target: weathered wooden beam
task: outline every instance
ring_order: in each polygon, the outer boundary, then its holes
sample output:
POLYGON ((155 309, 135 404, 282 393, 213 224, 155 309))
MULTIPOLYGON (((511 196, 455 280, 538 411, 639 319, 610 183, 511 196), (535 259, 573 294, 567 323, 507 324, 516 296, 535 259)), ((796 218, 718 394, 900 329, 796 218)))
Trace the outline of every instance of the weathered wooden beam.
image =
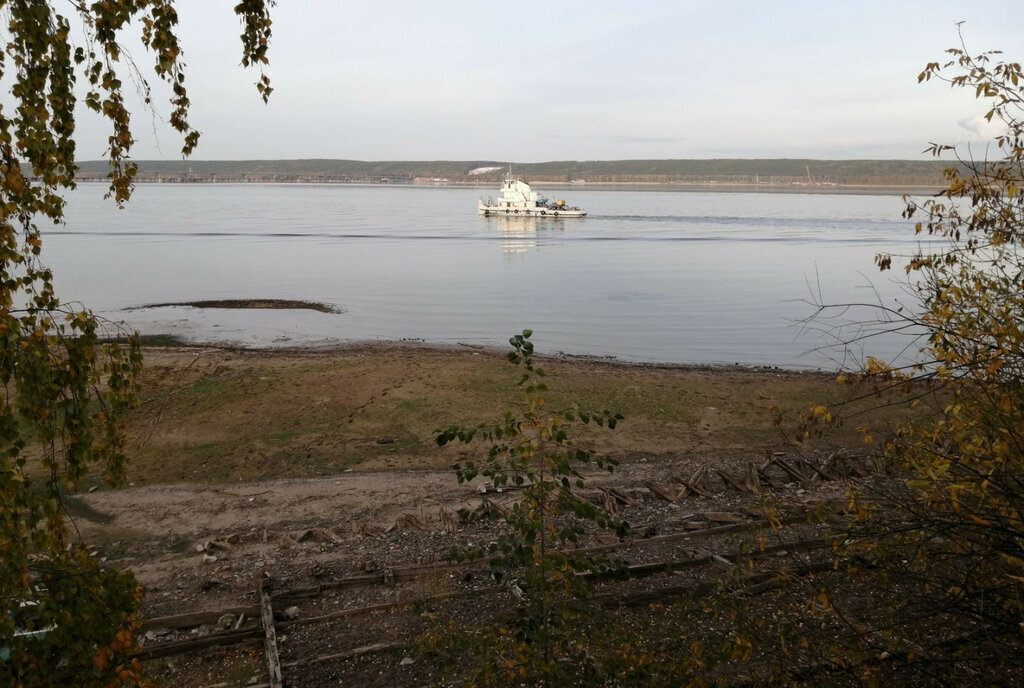
POLYGON ((136 656, 139 660, 147 660, 187 653, 203 649, 239 644, 251 640, 257 640, 264 635, 262 628, 251 628, 212 634, 204 637, 162 643, 152 646, 143 648, 136 656))
POLYGON ((781 468, 794 479, 801 483, 809 482, 809 477, 781 458, 776 456, 774 463, 781 468))
POLYGON ((256 615, 259 611, 259 607, 254 605, 246 605, 213 610, 195 612, 163 617, 157 617, 144 620, 141 630, 190 628, 206 623, 214 623, 225 614, 238 615, 256 615))
POLYGON ((667 501, 674 503, 678 501, 679 496, 677 491, 670 490, 668 487, 658 484, 652 481, 644 481, 644 486, 656 496, 667 501))
POLYGON ((720 469, 715 469, 715 471, 727 486, 731 487, 740 492, 747 491, 741 481, 728 474, 728 473, 720 469))
POLYGON ((640 501, 632 497, 619 489, 611 487, 599 487, 598 489, 614 498, 615 500, 624 505, 633 506, 639 505, 640 501))
POLYGON ((745 465, 744 470, 744 485, 748 491, 754 494, 763 494, 764 490, 759 478, 756 465, 749 460, 745 465))
POLYGON ((297 626, 322 623, 348 617, 362 615, 380 611, 384 611, 417 605, 427 605, 473 594, 478 595, 489 594, 503 591, 508 588, 504 586, 492 586, 484 588, 475 588, 471 590, 444 593, 427 597, 339 610, 331 613, 316 616, 304 617, 282 622, 277 625, 282 629, 297 626))
POLYGON ((316 656, 315 657, 289 662, 283 666, 287 668, 293 668, 330 661, 350 659, 364 655, 386 651, 404 646, 406 643, 392 642, 386 642, 373 644, 352 649, 347 651, 316 656))
POLYGON ((261 619, 264 633, 264 644, 268 670, 270 688, 282 688, 283 684, 282 670, 278 651, 271 599, 269 591, 269 581, 264 578, 259 587, 261 619))

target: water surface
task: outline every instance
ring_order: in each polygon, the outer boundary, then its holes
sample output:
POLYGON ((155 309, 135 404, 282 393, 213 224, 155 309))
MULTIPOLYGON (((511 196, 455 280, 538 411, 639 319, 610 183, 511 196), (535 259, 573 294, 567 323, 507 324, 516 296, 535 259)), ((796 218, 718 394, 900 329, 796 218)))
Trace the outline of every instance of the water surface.
MULTIPOLYGON (((612 190, 578 186, 545 190, 546 195, 586 207, 589 217, 559 219, 481 218, 475 212, 476 198, 495 193, 490 188, 263 184, 140 185, 128 208, 119 211, 102 198, 103 186, 86 184, 70 195, 67 225, 46 231, 44 262, 54 268, 63 300, 79 300, 103 315, 146 333, 172 333, 189 340, 268 346, 411 339, 431 342, 502 345, 511 333, 530 327, 540 350, 647 362, 764 364, 791 367, 832 367, 836 351, 813 351, 831 342, 827 335, 793 325, 815 311, 808 301, 897 303, 904 293, 872 264, 879 252, 909 253, 916 249, 912 229, 900 218, 901 200, 897 196, 612 190), (340 315, 303 311, 209 310, 175 307, 135 309, 146 304, 229 298, 277 298, 324 302, 341 308, 340 315)), ((906 342, 892 338, 866 341, 867 353, 892 357, 906 342)))

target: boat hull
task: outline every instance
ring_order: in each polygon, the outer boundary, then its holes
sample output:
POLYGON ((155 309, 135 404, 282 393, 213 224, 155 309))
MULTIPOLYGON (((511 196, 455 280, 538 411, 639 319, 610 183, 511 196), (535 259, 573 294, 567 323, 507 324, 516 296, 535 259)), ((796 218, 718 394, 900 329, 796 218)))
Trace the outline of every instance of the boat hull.
POLYGON ((480 204, 478 208, 478 214, 485 216, 516 217, 550 217, 554 218, 571 217, 581 217, 587 215, 586 211, 579 209, 571 208, 554 209, 545 207, 523 208, 510 208, 480 204))

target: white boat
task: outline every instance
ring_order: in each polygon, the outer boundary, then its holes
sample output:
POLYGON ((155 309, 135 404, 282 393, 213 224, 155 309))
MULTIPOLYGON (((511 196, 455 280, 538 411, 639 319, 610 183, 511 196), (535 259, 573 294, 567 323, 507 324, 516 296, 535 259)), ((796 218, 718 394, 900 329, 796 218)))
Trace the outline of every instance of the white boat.
POLYGON ((506 175, 498 200, 489 198, 478 201, 478 213, 485 216, 519 217, 581 217, 586 215, 586 211, 581 208, 567 205, 564 200, 552 201, 541 197, 539 193, 532 190, 528 183, 510 174, 506 175))

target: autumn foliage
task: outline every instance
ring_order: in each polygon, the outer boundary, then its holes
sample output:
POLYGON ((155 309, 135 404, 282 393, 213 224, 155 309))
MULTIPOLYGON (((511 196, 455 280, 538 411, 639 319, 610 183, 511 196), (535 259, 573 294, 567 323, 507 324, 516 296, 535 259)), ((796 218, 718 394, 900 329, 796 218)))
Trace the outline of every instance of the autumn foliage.
MULTIPOLYGON (((917 304, 891 322, 895 328, 912 327, 922 334, 919 358, 911 365, 899 367, 871 359, 858 374, 843 376, 843 382, 890 404, 901 403, 923 411, 890 433, 882 447, 897 478, 860 484, 851 494, 852 525, 837 544, 836 566, 873 598, 872 605, 836 604, 832 611, 850 632, 827 653, 832 667, 856 668, 856 674, 873 683, 901 671, 911 680, 934 685, 1003 684, 1021 670, 1024 579, 1024 253, 1024 76, 1019 65, 992 52, 974 56, 960 48, 948 50, 948 61, 929 63, 919 76, 920 82, 943 81, 955 89, 967 89, 988 106, 984 118, 1002 127, 982 159, 947 145, 931 144, 928 150, 936 156, 955 155, 959 164, 946 169, 947 188, 927 199, 907 198, 904 216, 915 220, 922 247, 914 256, 877 256, 876 263, 885 272, 902 262, 917 304)), ((819 407, 808 412, 802 432, 844 420, 842 407, 819 407)))
MULTIPOLYGON (((132 575, 104 569, 72 535, 63 499, 92 470, 115 486, 123 482, 126 459, 119 416, 134 403, 142 355, 134 337, 122 337, 123 344, 100 344, 108 335, 121 334, 86 310, 65 305, 54 291, 52 272, 41 263, 43 235, 37 222, 61 224, 64 220, 64 191, 75 186, 75 109, 81 87, 83 105, 106 119, 112 131, 107 140, 109 194, 118 204, 129 200, 136 168, 129 155, 134 141, 124 82, 130 84, 147 107, 152 106, 150 85, 122 44, 128 25, 137 21, 143 49, 152 57, 151 70, 170 90, 169 124, 183 136, 182 154, 190 154, 200 137, 188 121, 189 106, 181 47, 175 34, 178 17, 173 0, 118 0, 66 3, 71 20, 49 2, 0 0, 0 76, 10 93, 0 109, 0 384, 0 682, 3 686, 134 686, 141 680, 140 666, 134 659, 140 592, 132 575)), ((242 23, 243 63, 265 64, 271 23, 266 13, 273 0, 244 0, 234 8, 242 23)), ((257 88, 265 100, 270 91, 269 80, 262 74, 257 88)))

